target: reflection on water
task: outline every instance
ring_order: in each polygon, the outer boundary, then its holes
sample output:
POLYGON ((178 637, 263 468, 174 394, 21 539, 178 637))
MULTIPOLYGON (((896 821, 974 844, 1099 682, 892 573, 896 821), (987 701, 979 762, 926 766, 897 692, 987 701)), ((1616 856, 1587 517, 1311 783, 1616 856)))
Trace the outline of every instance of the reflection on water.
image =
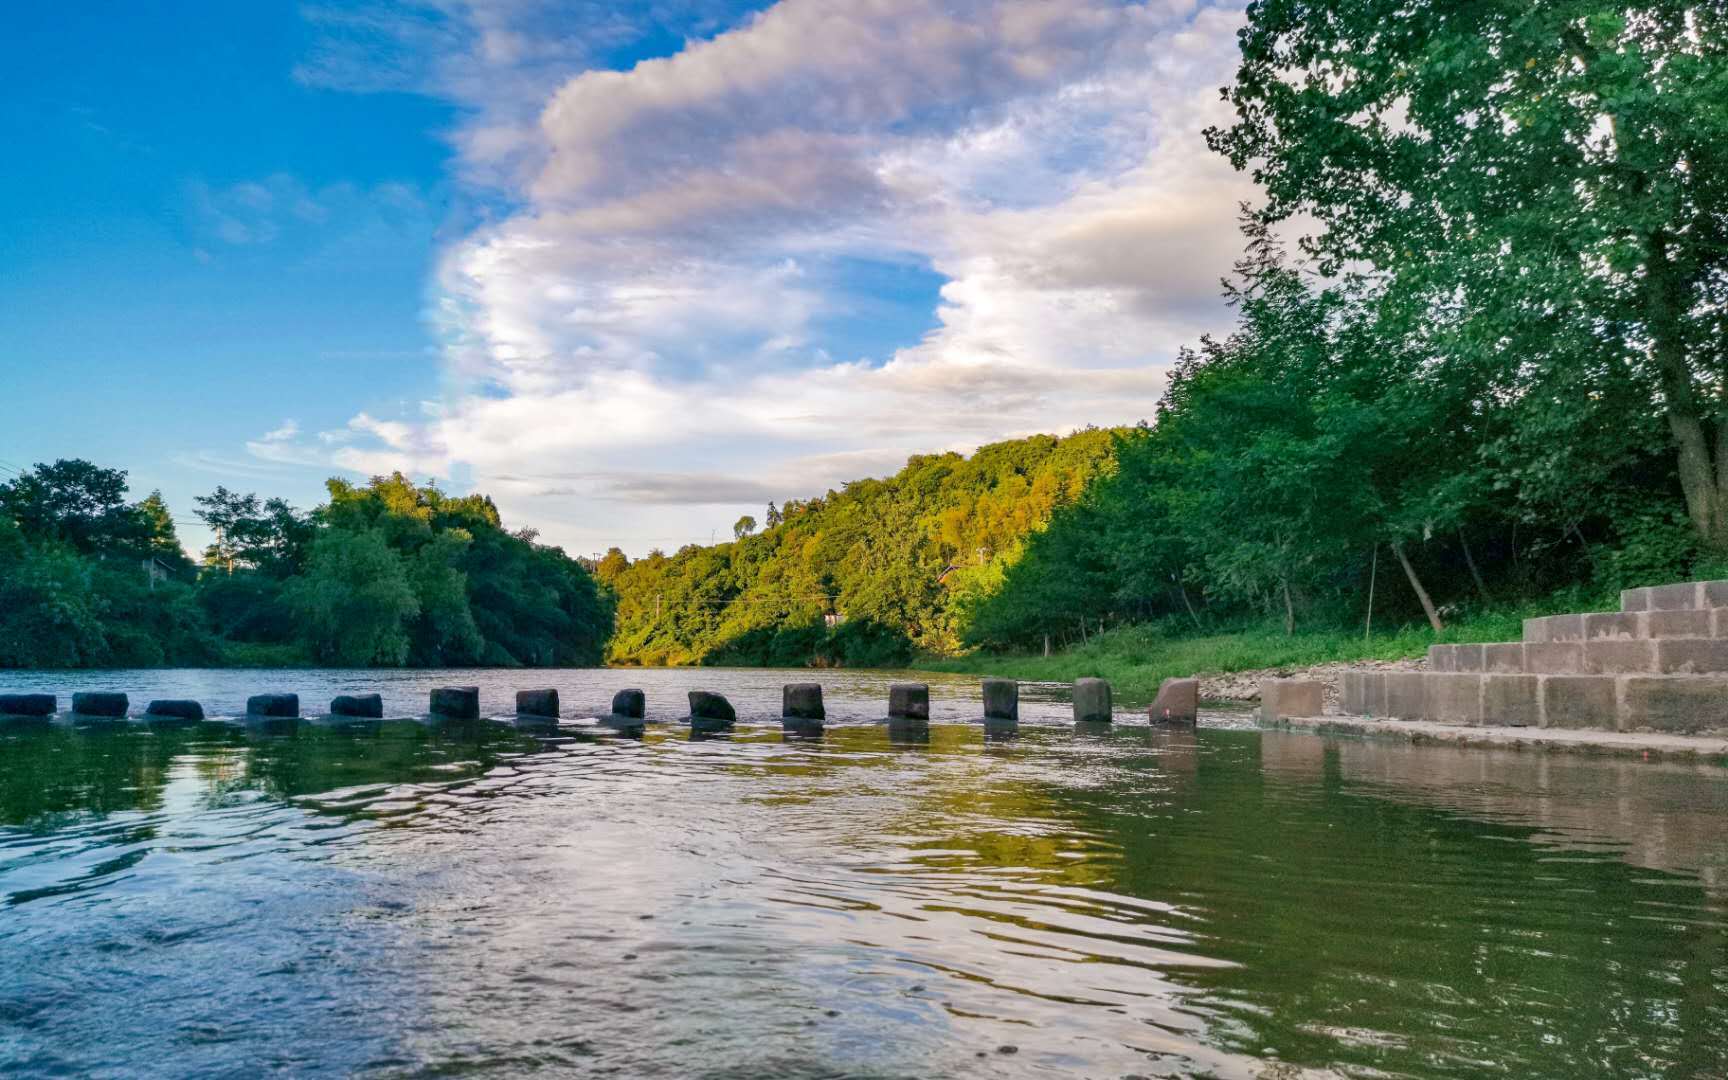
POLYGON ((1728 964, 1721 834, 1728 780, 1720 770, 1456 751, 1228 730, 1170 733, 1139 727, 1086 735, 1050 726, 987 742, 978 726, 935 724, 926 743, 894 743, 880 726, 837 727, 820 739, 788 739, 769 726, 695 743, 678 726, 651 727, 641 740, 581 732, 540 740, 501 730, 447 738, 403 725, 376 737, 45 731, 0 739, 0 1062, 25 1073, 205 1074, 470 1072, 683 1077, 1618 1075, 1714 1076, 1728 1070, 1728 964))

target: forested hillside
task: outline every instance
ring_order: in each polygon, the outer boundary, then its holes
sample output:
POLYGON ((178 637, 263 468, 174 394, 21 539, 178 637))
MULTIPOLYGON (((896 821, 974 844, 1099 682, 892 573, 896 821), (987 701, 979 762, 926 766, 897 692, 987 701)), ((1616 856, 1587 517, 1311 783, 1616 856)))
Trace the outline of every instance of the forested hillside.
POLYGON ((72 460, 43 464, 0 486, 0 667, 60 667, 312 663, 335 665, 583 665, 598 662, 610 627, 610 608, 585 568, 558 549, 535 544, 532 532, 507 533, 491 500, 479 495, 455 498, 395 475, 360 486, 332 479, 328 503, 305 515, 282 501, 216 489, 194 511, 218 536, 197 566, 183 552, 171 514, 158 493, 128 504, 125 472, 72 460))
POLYGON ((1061 439, 1043 436, 986 446, 968 458, 954 453, 916 457, 889 479, 861 480, 817 498, 767 508, 761 533, 753 517, 739 520, 734 542, 711 547, 689 546, 670 556, 656 552, 632 563, 616 548, 599 563, 598 576, 618 594, 617 629, 608 655, 617 663, 838 664, 861 666, 903 662, 916 652, 951 653, 961 648, 976 608, 999 589, 1005 569, 1016 562, 1027 539, 1063 508, 1075 505, 1092 481, 1110 470, 1115 433, 1090 429, 1061 439))

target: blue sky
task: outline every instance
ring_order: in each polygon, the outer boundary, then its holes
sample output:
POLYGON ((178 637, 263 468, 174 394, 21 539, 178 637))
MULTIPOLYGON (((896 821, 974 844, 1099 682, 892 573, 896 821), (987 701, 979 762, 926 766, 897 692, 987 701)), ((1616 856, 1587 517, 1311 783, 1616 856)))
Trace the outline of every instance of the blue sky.
POLYGON ((783 0, 776 4, 490 0, 25 5, 0 36, 0 134, 10 165, 0 172, 1 469, 73 455, 129 469, 136 495, 160 487, 180 519, 217 483, 315 505, 325 477, 395 469, 495 495, 509 520, 583 553, 617 543, 633 553, 725 532, 737 514, 897 467, 907 454, 1148 416, 1175 348, 1223 322, 1215 285, 1236 246, 1232 211, 1248 189, 1198 143, 1231 63, 1235 8, 1112 0, 783 0))

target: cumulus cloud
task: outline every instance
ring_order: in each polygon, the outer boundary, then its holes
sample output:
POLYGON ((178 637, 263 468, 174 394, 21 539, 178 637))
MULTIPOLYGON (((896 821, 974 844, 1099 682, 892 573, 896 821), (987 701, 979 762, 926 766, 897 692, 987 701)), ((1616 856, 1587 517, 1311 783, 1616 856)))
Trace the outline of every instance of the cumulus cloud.
POLYGON ((513 20, 536 4, 474 5, 464 61, 445 60, 447 74, 495 64, 531 71, 501 93, 538 104, 532 124, 513 119, 509 137, 483 131, 509 108, 480 104, 464 149, 472 166, 491 160, 481 142, 513 140, 521 208, 452 244, 439 263, 436 315, 450 390, 435 414, 384 421, 362 415, 320 452, 346 467, 378 470, 394 463, 445 477, 462 468, 512 516, 582 546, 656 527, 696 536, 737 509, 894 469, 911 452, 966 450, 995 439, 1149 417, 1177 347, 1226 324, 1217 286, 1240 247, 1234 215, 1252 190, 1202 143, 1204 124, 1224 119, 1216 88, 1230 78, 1239 9, 1101 0, 784 0, 740 20, 703 11, 714 30, 676 52, 620 71, 592 65, 595 42, 532 47, 509 36, 513 20), (899 347, 859 351, 834 326, 867 310, 845 269, 856 262, 914 262, 942 281, 926 323, 903 327, 899 347), (561 62, 590 64, 553 82, 546 75, 561 62))

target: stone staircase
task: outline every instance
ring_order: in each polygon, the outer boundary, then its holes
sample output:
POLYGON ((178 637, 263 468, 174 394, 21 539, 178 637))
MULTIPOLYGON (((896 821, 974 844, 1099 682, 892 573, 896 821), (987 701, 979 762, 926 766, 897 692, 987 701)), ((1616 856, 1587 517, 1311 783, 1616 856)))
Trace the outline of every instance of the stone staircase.
POLYGON ((1346 672, 1341 685, 1341 707, 1349 713, 1381 718, 1420 720, 1456 724, 1692 733, 1728 729, 1728 581, 1706 581, 1632 589, 1621 593, 1621 611, 1555 616, 1525 620, 1522 641, 1499 644, 1437 645, 1429 649, 1428 670, 1420 672, 1346 672))

